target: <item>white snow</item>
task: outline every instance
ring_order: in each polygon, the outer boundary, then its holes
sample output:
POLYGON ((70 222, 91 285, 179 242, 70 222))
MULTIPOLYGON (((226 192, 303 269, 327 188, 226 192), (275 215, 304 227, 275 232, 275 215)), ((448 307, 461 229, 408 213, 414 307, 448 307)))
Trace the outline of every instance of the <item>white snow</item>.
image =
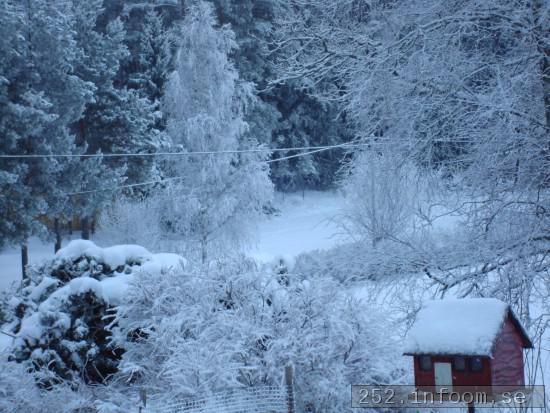
POLYGON ((13 338, 6 334, 2 333, 0 333, 0 357, 4 351, 10 348, 14 340, 13 338))
POLYGON ((116 306, 121 304, 132 281, 133 281, 134 277, 132 274, 120 274, 113 277, 108 277, 100 281, 101 288, 104 299, 111 305, 116 306))
POLYGON ((58 251, 55 256, 58 259, 73 259, 80 256, 87 256, 95 259, 97 262, 106 264, 113 269, 124 265, 129 262, 141 262, 151 259, 152 255, 148 250, 138 245, 120 245, 104 248, 98 247, 94 242, 87 240, 75 240, 70 242, 67 246, 58 251))
POLYGON ((152 273, 161 273, 165 271, 181 269, 186 267, 188 263, 186 259, 181 256, 177 254, 169 253, 158 253, 152 255, 151 259, 147 261, 140 266, 138 270, 140 271, 152 273))
MULTIPOLYGON (((20 282, 21 280, 21 261, 20 250, 17 248, 7 248, 0 251, 0 291, 5 291, 11 286, 20 282)), ((53 243, 47 244, 35 237, 34 237, 29 240, 28 246, 29 250, 29 258, 30 264, 37 264, 46 259, 51 259, 53 255, 53 243)))
POLYGON ((408 334, 404 352, 410 354, 454 354, 490 356, 493 344, 501 328, 508 310, 508 305, 494 298, 472 298, 468 299, 450 299, 431 301, 426 301, 418 313, 414 324, 408 334))
MULTIPOLYGON (((290 194, 276 193, 274 205, 279 211, 277 215, 269 217, 259 223, 257 232, 258 238, 256 244, 246 251, 253 257, 262 262, 275 262, 277 258, 284 257, 286 262, 292 262, 293 258, 306 251, 327 249, 345 242, 345 237, 339 233, 339 229, 333 218, 341 214, 344 202, 343 197, 335 192, 307 191, 290 194)), ((124 250, 104 248, 99 252, 94 241, 74 240, 58 252, 57 257, 69 259, 80 255, 85 251, 104 262, 109 263, 110 268, 116 268, 116 264, 121 262, 121 257, 145 258, 150 253, 138 246, 124 246, 124 250)), ((16 247, 0 251, 0 291, 21 280, 20 251, 16 247)), ((53 244, 43 242, 37 238, 32 238, 29 242, 29 258, 31 264, 36 264, 46 259, 51 259, 53 254, 53 244)), ((162 263, 160 267, 167 268, 179 268, 181 260, 184 266, 188 264, 179 255, 169 254, 154 254, 162 263)), ((156 258, 142 264, 142 270, 158 271, 159 267, 155 264, 156 258)))
POLYGON ((334 219, 341 213, 344 202, 343 197, 335 192, 306 191, 288 194, 276 193, 274 202, 274 206, 279 210, 278 214, 267 218, 259 224, 257 244, 247 252, 253 257, 263 262, 272 262, 278 257, 283 256, 288 260, 302 253, 314 250, 324 250, 345 242, 346 237, 342 235, 334 219))
POLYGON ((38 285, 33 288, 31 294, 30 293, 30 298, 35 301, 38 301, 41 297, 46 291, 49 288, 59 283, 59 280, 49 277, 45 276, 42 280, 38 285))
POLYGON ((93 278, 89 277, 79 277, 70 281, 66 287, 62 287, 64 288, 68 287, 68 292, 72 295, 77 295, 84 294, 88 292, 92 292, 97 296, 103 298, 103 289, 99 281, 93 278))
POLYGON ((56 258, 61 259, 66 259, 68 260, 77 258, 83 255, 85 251, 92 250, 96 247, 95 243, 89 240, 78 239, 76 240, 70 241, 68 245, 59 250, 55 255, 56 258))
POLYGON ((41 322, 41 318, 42 314, 39 312, 35 312, 28 317, 24 318, 21 323, 21 328, 17 335, 19 337, 14 341, 22 340, 23 338, 29 340, 33 339, 34 340, 39 341, 43 334, 43 330, 41 322))

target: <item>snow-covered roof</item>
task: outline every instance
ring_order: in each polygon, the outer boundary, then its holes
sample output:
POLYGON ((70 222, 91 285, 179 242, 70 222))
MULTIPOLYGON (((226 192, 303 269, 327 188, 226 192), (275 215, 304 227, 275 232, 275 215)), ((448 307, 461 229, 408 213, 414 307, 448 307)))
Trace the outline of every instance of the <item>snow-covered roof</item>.
POLYGON ((404 354, 434 354, 492 356, 493 345, 501 329, 506 317, 510 314, 525 340, 529 340, 506 303, 494 298, 472 298, 468 299, 449 299, 425 302, 417 315, 416 320, 408 334, 404 354))

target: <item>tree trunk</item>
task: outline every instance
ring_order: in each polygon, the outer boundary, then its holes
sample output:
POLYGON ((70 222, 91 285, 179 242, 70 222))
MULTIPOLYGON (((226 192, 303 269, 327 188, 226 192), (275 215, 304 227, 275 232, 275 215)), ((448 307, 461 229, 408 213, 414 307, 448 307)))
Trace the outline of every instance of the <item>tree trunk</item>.
POLYGON ((59 218, 55 218, 54 220, 54 224, 55 240, 54 251, 55 253, 61 249, 62 239, 60 227, 59 218))
POLYGON ((284 371, 284 383, 287 389, 287 408, 288 413, 295 413, 294 396, 293 370, 293 368, 291 365, 286 365, 284 371))
POLYGON ((24 281, 26 280, 28 275, 27 272, 27 268, 29 260, 28 255, 28 245, 25 243, 21 245, 21 255, 22 275, 22 280, 24 281))
POLYGON ((207 242, 206 237, 203 237, 202 241, 201 242, 201 261, 203 264, 206 263, 207 257, 207 242))
POLYGON ((546 126, 550 128, 550 49, 544 41, 547 32, 542 31, 537 27, 544 27, 542 14, 543 2, 540 0, 536 0, 531 3, 534 21, 533 22, 535 29, 535 38, 537 42, 537 47, 540 54, 540 69, 543 92, 543 100, 545 111, 546 126))
POLYGON ((82 217, 81 220, 81 238, 85 240, 89 240, 90 238, 90 227, 89 218, 87 217, 82 217))

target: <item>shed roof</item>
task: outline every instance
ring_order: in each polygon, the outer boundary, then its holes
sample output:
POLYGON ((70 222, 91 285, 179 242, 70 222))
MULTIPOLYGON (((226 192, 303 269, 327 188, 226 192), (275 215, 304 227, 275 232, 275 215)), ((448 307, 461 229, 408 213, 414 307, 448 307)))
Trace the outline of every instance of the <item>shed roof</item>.
POLYGON ((424 354, 491 356, 494 344, 506 318, 510 318, 522 339, 524 347, 531 348, 532 344, 523 328, 507 304, 497 299, 491 298, 470 298, 468 299, 449 299, 425 302, 423 306, 418 313, 416 320, 408 334, 404 352, 409 355, 424 354))

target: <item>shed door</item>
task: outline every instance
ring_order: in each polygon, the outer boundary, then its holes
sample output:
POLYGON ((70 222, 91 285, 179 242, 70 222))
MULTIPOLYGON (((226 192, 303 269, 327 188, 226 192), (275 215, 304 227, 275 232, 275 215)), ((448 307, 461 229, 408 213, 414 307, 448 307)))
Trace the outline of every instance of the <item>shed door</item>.
POLYGON ((443 387, 447 388, 449 392, 452 390, 452 376, 451 363, 443 363, 435 362, 434 365, 435 381, 436 391, 438 391, 443 387))

